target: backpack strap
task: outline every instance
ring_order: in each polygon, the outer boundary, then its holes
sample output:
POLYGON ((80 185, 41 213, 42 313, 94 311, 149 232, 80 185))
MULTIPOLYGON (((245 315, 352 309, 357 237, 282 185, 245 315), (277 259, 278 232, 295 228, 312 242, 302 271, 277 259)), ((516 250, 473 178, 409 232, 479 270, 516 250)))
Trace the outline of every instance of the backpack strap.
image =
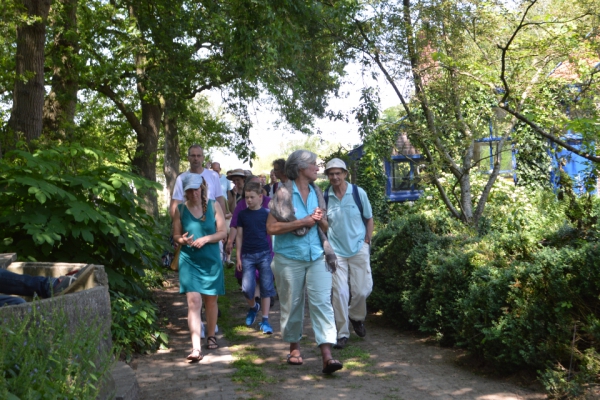
POLYGON ((363 205, 359 195, 358 187, 356 184, 352 184, 353 190, 352 195, 361 215, 361 217, 366 227, 367 223, 367 219, 364 218, 363 213, 363 205))
POLYGON ((331 186, 332 185, 328 185, 323 193, 324 198, 326 206, 328 206, 329 194, 329 190, 331 186))

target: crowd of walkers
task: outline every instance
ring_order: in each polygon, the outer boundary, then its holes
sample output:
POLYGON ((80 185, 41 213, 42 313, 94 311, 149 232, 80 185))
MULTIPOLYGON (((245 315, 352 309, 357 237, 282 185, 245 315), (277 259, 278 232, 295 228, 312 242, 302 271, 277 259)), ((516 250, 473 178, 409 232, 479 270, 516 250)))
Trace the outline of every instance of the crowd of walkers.
MULTIPOLYGON (((233 169, 222 175, 220 163, 205 163, 204 148, 193 144, 188 150, 189 169, 177 177, 169 207, 174 245, 178 248, 177 266, 181 293, 186 295, 192 350, 187 359, 195 363, 203 359, 202 339, 206 338, 205 348, 211 350, 219 348, 217 339, 218 297, 225 294, 224 268, 233 266, 248 307, 245 323, 252 328, 258 319, 257 328, 267 335, 274 333, 268 317, 276 295, 280 303, 280 322, 283 341, 289 343, 288 364, 294 366, 303 364, 300 342, 303 332, 304 305, 307 300, 316 341, 322 356, 322 373, 330 374, 343 368, 342 362, 333 356, 332 349, 341 349, 347 345, 351 327, 358 336, 365 337, 366 300, 373 287, 369 260, 373 221, 371 205, 364 190, 347 181, 348 171, 343 159, 334 158, 326 163, 324 173, 330 183, 323 192, 315 183, 319 169, 316 154, 306 150, 296 150, 286 159, 273 160, 269 183, 264 175, 254 175, 249 170, 233 169), (236 260, 230 259, 234 246, 236 250, 236 260), (202 306, 204 306, 206 324, 202 322, 202 306)), ((92 268, 85 268, 71 276, 56 278, 31 277, 0 270, 0 305, 17 305, 22 299, 10 295, 50 297, 68 292, 91 273, 92 268)))
POLYGON ((201 309, 203 301, 206 312, 206 349, 218 349, 216 337, 218 311, 217 298, 224 293, 224 267, 233 267, 248 305, 245 324, 250 327, 258 320, 257 328, 267 335, 274 333, 268 318, 275 295, 279 297, 281 334, 284 341, 289 343, 288 365, 304 364, 299 342, 303 332, 304 305, 307 297, 310 317, 322 358, 322 372, 327 375, 343 368, 342 362, 333 356, 332 349, 341 349, 347 345, 351 327, 358 336, 365 337, 366 300, 373 289, 369 258, 373 223, 371 204, 363 189, 347 181, 348 170, 343 160, 336 158, 328 161, 324 171, 329 183, 324 192, 315 183, 319 169, 316 154, 306 150, 297 150, 284 159, 273 160, 268 183, 264 174, 256 176, 244 169, 233 169, 222 175, 219 163, 205 164, 203 148, 193 144, 188 150, 189 170, 181 174, 177 179, 170 206, 170 213, 173 220, 173 240, 181 248, 179 260, 180 293, 186 293, 188 305, 188 321, 192 342, 192 351, 186 358, 193 362, 202 360, 201 342, 202 332, 201 309), (236 260, 230 259, 235 246, 236 260))

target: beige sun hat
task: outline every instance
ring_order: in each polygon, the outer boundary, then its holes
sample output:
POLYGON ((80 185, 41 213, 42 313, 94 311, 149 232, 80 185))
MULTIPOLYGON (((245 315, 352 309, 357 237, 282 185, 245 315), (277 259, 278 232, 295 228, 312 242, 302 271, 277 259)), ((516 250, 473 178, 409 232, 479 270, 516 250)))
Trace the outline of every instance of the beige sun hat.
POLYGON ((327 174, 329 169, 334 168, 339 168, 344 170, 344 171, 348 172, 346 165, 344 161, 338 158, 334 158, 327 162, 326 167, 324 173, 327 174))
POLYGON ((229 180, 233 180, 233 177, 239 177, 246 178, 246 174, 245 174, 244 170, 240 169, 235 169, 227 173, 226 179, 227 178, 229 180))

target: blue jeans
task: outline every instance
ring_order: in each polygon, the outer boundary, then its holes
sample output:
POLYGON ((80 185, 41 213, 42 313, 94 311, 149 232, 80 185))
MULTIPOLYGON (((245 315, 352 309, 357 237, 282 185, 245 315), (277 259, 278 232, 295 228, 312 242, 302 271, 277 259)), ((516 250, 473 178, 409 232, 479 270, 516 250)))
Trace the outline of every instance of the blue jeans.
POLYGON ((275 297, 276 293, 274 286, 273 274, 270 267, 271 259, 271 254, 270 250, 252 254, 242 254, 242 291, 246 299, 253 299, 254 297, 256 284, 256 270, 259 270, 259 280, 260 294, 261 298, 275 297))
POLYGON ((51 297, 51 287, 54 282, 55 278, 17 274, 4 269, 0 268, 0 293, 6 294, 4 295, 0 295, 0 306, 7 305, 21 304, 26 301, 20 298, 6 295, 33 296, 36 294, 42 298, 46 298, 51 297))

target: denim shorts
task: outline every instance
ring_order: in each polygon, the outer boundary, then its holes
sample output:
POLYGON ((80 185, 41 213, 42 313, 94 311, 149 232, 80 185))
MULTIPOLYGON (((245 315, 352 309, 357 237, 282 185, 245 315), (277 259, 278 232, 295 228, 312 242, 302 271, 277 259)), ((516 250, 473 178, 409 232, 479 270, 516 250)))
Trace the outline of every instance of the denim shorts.
POLYGON ((242 254, 242 291, 246 299, 253 299, 254 297, 256 284, 256 270, 259 270, 259 277, 260 297, 263 298, 274 297, 276 293, 274 286, 274 280, 272 271, 270 266, 271 262, 271 254, 270 249, 266 251, 252 254, 242 254))

